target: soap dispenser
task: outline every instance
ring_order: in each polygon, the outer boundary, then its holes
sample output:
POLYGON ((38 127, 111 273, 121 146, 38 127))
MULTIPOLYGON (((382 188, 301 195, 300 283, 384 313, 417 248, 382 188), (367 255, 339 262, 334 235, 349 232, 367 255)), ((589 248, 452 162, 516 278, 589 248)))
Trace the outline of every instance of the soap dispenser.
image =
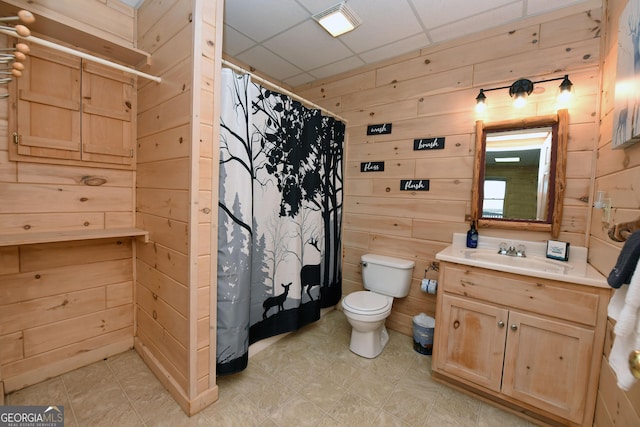
POLYGON ((478 242, 478 233, 476 228, 475 221, 471 221, 471 226, 467 233, 466 244, 467 248, 477 248, 478 242))

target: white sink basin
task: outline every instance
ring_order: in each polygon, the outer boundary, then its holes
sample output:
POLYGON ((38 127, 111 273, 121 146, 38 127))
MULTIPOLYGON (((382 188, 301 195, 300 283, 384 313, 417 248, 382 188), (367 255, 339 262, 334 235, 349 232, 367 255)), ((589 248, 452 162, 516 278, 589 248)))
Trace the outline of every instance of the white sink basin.
POLYGON ((600 287, 609 288, 605 277, 593 267, 587 263, 587 247, 571 246, 568 261, 557 261, 546 257, 547 247, 547 242, 516 240, 480 235, 477 248, 471 249, 466 247, 466 233, 454 233, 452 244, 435 255, 436 259, 453 263, 495 270, 510 273, 600 287), (505 245, 509 247, 526 246, 526 257, 520 257, 497 254, 499 247, 505 245))
POLYGON ((470 250, 465 252, 465 257, 476 260, 490 263, 518 268, 538 270, 557 273, 565 273, 574 267, 561 261, 556 261, 536 256, 519 257, 513 256, 509 256, 491 252, 486 250, 470 250))

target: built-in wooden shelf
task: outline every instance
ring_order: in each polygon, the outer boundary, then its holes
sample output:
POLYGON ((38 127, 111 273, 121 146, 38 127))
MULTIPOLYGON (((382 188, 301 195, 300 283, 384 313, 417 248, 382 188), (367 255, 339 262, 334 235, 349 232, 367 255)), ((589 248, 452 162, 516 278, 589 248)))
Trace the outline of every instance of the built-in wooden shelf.
MULTIPOLYGON (((31 7, 25 8, 30 11, 36 19, 34 23, 28 25, 32 35, 50 40, 54 39, 68 44, 74 47, 115 60, 135 68, 143 67, 151 64, 151 55, 130 45, 124 40, 114 35, 86 25, 63 15, 50 10, 45 6, 41 6, 36 2, 29 2, 31 7)), ((0 16, 15 16, 18 11, 24 8, 23 4, 13 0, 1 0, 0 5, 0 16)))
POLYGON ((0 246, 9 246, 59 242, 110 238, 123 237, 143 237, 146 244, 149 240, 149 232, 144 230, 135 228, 120 228, 118 229, 103 229, 81 230, 58 231, 42 232, 31 232, 7 234, 0 234, 0 246))

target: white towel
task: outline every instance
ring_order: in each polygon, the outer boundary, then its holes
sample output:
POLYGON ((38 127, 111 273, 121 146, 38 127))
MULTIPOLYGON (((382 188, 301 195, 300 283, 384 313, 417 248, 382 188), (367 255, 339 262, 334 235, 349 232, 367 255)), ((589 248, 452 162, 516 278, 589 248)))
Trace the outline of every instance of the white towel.
POLYGON ((611 367, 616 373, 618 381, 618 387, 624 390, 629 390, 637 380, 631 373, 629 369, 628 358, 630 353, 635 350, 640 348, 640 318, 639 314, 640 304, 640 260, 631 278, 629 285, 624 285, 616 289, 608 307, 608 312, 609 316, 616 320, 614 343, 609 358, 609 363, 611 367))

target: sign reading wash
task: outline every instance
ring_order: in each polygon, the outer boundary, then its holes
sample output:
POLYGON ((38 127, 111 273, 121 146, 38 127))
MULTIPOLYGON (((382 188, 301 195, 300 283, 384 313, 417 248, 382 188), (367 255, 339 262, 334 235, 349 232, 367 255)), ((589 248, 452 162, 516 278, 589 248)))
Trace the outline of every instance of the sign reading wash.
POLYGON ((418 180, 401 180, 400 187, 400 191, 429 191, 429 179, 420 179, 418 180))
POLYGON ((414 139, 414 151, 422 150, 445 149, 445 137, 435 137, 437 138, 414 139))
POLYGON ((0 406, 0 427, 64 427, 64 406, 0 406))
POLYGON ((374 135, 391 134, 392 128, 392 124, 391 123, 387 123, 383 124, 367 125, 367 135, 374 135))

